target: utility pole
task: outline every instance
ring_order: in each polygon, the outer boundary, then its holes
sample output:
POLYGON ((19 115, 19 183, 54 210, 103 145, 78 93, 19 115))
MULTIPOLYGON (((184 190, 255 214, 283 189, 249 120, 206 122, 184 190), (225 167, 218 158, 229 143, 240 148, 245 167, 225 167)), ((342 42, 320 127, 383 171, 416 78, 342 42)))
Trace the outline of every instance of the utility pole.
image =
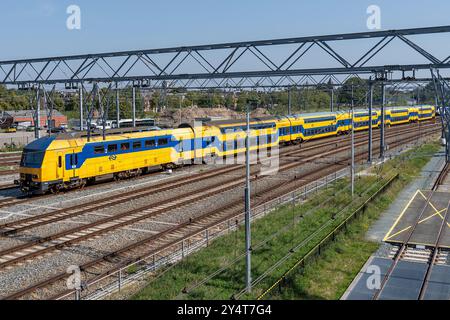
POLYGON ((352 84, 352 89, 351 110, 351 192, 352 198, 354 197, 355 185, 354 187, 355 181, 355 151, 354 144, 355 146, 354 131, 354 89, 352 84))
POLYGON ((83 86, 84 85, 80 84, 79 93, 79 103, 80 121, 80 131, 82 131, 84 130, 84 126, 83 122, 84 118, 83 109, 83 86))
POLYGON ((179 123, 181 126, 182 120, 182 107, 185 97, 186 96, 182 95, 180 96, 179 105, 179 123))
POLYGON ((40 84, 37 88, 36 93, 36 101, 37 103, 36 108, 35 127, 35 137, 36 139, 40 139, 40 123, 41 119, 40 115, 41 111, 40 94, 40 84))
POLYGON ((46 117, 46 123, 48 134, 48 136, 51 136, 51 127, 50 122, 51 120, 49 118, 48 108, 47 93, 45 92, 45 88, 43 88, 43 106, 45 111, 46 117))
POLYGON ((331 88, 331 95, 330 106, 331 112, 334 112, 334 88, 331 88))
POLYGON ((133 127, 136 127, 136 88, 134 84, 133 83, 132 90, 132 119, 133 127))
POLYGON ((383 81, 381 84, 381 96, 381 118, 380 139, 380 157, 383 161, 385 154, 385 148, 386 150, 385 143, 385 105, 386 101, 385 94, 385 84, 383 81))
POLYGON ((292 102, 291 89, 293 88, 289 87, 288 90, 288 115, 292 115, 292 102))
POLYGON ((418 85, 417 90, 417 101, 416 102, 418 106, 420 102, 419 103, 420 99, 420 88, 418 85))
POLYGON ((373 159, 372 155, 373 125, 373 82, 370 78, 369 83, 369 144, 368 149, 369 147, 368 154, 368 163, 372 163, 372 159, 373 159))
POLYGON ((117 128, 120 128, 120 107, 119 94, 118 83, 116 83, 116 116, 117 128))
POLYGON ((246 138, 246 176, 245 199, 245 234, 246 256, 246 290, 249 294, 252 290, 251 264, 251 205, 250 200, 251 202, 250 167, 250 108, 250 102, 247 102, 246 128, 247 129, 246 138))

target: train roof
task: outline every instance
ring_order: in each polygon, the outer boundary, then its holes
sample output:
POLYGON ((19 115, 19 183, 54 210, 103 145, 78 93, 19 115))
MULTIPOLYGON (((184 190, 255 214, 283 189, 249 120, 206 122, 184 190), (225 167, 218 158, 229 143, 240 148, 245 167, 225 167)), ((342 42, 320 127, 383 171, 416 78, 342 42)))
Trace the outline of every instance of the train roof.
MULTIPOLYGON (((150 127, 126 128, 110 129, 106 130, 106 136, 114 136, 130 134, 136 133, 161 131, 162 129, 155 126, 150 127)), ((83 131, 81 132, 74 132, 59 134, 55 136, 57 140, 63 140, 80 139, 87 138, 87 132, 83 131)), ((91 137, 102 136, 102 131, 91 131, 91 137)))
POLYGON ((335 116, 337 115, 336 112, 317 112, 315 113, 304 113, 296 114, 293 116, 298 117, 308 117, 306 118, 313 117, 318 117, 331 116, 335 116))
POLYGON ((32 151, 43 151, 47 150, 47 149, 55 139, 57 137, 53 136, 48 136, 46 137, 45 137, 35 140, 27 145, 25 148, 25 150, 32 151))
POLYGON ((387 110, 396 110, 407 109, 417 107, 415 106, 393 106, 391 107, 386 107, 387 110))
MULTIPOLYGON (((226 120, 210 121, 205 123, 206 125, 219 127, 223 126, 246 123, 246 119, 228 119, 230 120, 226 120)), ((250 122, 265 122, 274 121, 278 120, 278 117, 269 116, 267 117, 262 117, 252 118, 251 117, 250 122)))

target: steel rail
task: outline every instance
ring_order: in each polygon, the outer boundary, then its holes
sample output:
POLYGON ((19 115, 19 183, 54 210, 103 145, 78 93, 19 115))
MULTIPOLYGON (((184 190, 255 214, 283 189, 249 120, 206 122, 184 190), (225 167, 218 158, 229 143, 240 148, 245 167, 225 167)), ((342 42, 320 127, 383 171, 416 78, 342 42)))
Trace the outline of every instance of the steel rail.
MULTIPOLYGON (((387 283, 398 263, 402 258, 403 254, 407 248, 409 243, 411 240, 414 232, 422 219, 426 209, 428 206, 439 185, 442 178, 443 173, 445 169, 442 170, 432 188, 432 189, 425 202, 425 204, 421 210, 417 218, 415 219, 413 227, 408 231, 407 239, 403 243, 396 255, 394 260, 383 279, 381 283, 380 287, 376 292, 372 300, 378 300, 387 283)), ((445 166, 445 168, 448 168, 448 162, 445 166)), ((424 289, 422 285, 421 290, 424 289)))
MULTIPOLYGON (((12 295, 7 299, 12 298, 17 298, 34 290, 52 283, 54 283, 49 279, 39 284, 37 284, 27 289, 24 290, 26 291, 20 291, 25 294, 17 293, 12 295)), ((398 141, 394 142, 395 146, 402 145, 406 142, 415 140, 415 135, 413 135, 409 137, 409 138, 402 141, 398 141)), ((52 279, 57 281, 62 279, 68 275, 66 274, 62 274, 53 278, 52 279)), ((104 261, 102 262, 108 261, 108 257, 104 257, 95 261, 97 261, 97 263, 104 261)), ((363 151, 361 154, 363 157, 367 151, 363 151)), ((113 254, 107 256, 116 256, 117 256, 117 252, 113 254)), ((281 183, 279 184, 281 185, 285 185, 285 182, 281 183)), ((91 263, 87 265, 91 266, 95 264, 91 263)), ((318 174, 318 171, 314 171, 315 174, 318 174)), ((156 237, 152 236, 152 240, 156 239, 154 238, 156 237)), ((337 165, 338 167, 342 167, 343 166, 337 165)))
MULTIPOLYGON (((421 286, 419 296, 419 300, 424 300, 426 292, 430 279, 433 268, 436 262, 437 256, 439 252, 440 248, 440 244, 444 235, 445 226, 446 226, 449 214, 450 208, 450 201, 449 201, 446 212, 443 218, 437 235, 436 240, 432 248, 432 255, 431 259, 428 263, 428 267, 426 273, 425 278, 421 286)), ((433 186, 433 190, 438 190, 439 186, 443 183, 450 169, 450 163, 446 162, 437 179, 433 186)))
POLYGON ((427 288, 430 281, 431 274, 437 258, 440 248, 440 244, 442 240, 444 233, 445 227, 447 223, 448 218, 450 209, 450 200, 449 202, 444 217, 442 220, 438 234, 437 238, 432 249, 432 255, 431 259, 428 263, 428 267, 426 273, 425 278, 420 289, 419 300, 424 300, 427 288))

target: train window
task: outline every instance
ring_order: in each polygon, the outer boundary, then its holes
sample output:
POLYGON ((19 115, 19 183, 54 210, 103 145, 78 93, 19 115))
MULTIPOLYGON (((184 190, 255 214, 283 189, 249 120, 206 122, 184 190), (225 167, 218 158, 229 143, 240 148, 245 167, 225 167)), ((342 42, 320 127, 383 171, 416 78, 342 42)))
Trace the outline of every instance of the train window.
POLYGON ((121 146, 121 150, 124 151, 130 150, 130 143, 122 143, 121 146))
POLYGON ((94 149, 94 154, 102 154, 106 151, 105 150, 103 146, 95 146, 94 149))
POLYGON ((158 146, 163 146, 168 144, 168 139, 166 138, 162 138, 164 139, 158 139, 158 146))
POLYGON ((139 141, 135 142, 133 142, 133 148, 134 150, 139 149, 141 149, 142 145, 143 144, 139 141))
POLYGON ((58 159, 58 167, 61 168, 62 166, 62 156, 59 156, 58 159))
POLYGON ((155 145, 155 140, 146 140, 145 143, 145 147, 148 148, 154 147, 156 144, 155 145))
POLYGON ((117 152, 118 148, 119 147, 115 144, 111 145, 108 145, 108 153, 110 153, 117 152))

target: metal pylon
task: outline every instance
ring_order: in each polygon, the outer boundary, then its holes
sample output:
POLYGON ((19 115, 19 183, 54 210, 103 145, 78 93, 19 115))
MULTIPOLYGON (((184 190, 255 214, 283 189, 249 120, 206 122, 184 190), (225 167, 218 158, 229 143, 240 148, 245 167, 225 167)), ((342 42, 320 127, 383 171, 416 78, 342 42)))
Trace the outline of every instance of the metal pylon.
POLYGON ((436 106, 437 110, 441 116, 442 126, 442 138, 445 139, 446 149, 446 158, 447 162, 450 162, 450 84, 444 79, 440 76, 439 70, 435 70, 431 69, 431 72, 435 88, 436 96, 436 100, 438 105, 436 106))

